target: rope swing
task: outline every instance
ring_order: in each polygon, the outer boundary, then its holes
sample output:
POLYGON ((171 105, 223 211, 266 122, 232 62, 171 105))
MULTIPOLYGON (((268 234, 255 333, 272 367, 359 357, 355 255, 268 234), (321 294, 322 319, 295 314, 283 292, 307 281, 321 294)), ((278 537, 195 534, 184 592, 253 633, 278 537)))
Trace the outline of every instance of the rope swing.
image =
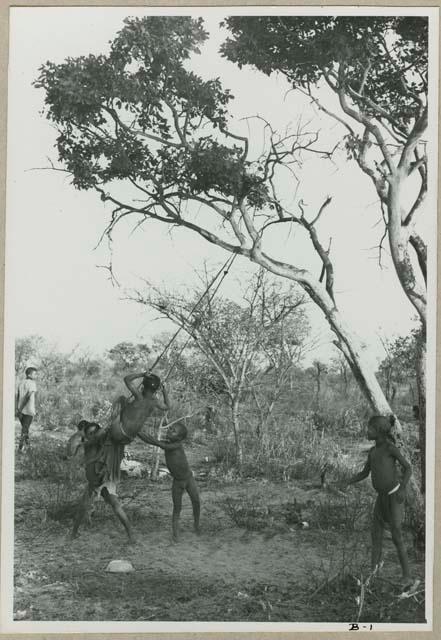
MULTIPOLYGON (((209 302, 211 302, 219 289, 223 281, 228 274, 237 256, 236 252, 233 256, 230 256, 214 277, 205 290, 202 295, 197 301, 189 313, 189 317, 190 317, 208 294, 211 289, 218 278, 222 275, 216 287, 209 298, 209 302)), ((183 328, 181 325, 159 355, 149 370, 153 371, 175 340, 183 328)), ((176 364, 178 357, 175 362, 171 367, 165 376, 164 381, 167 380, 176 364)), ((178 354, 179 357, 191 339, 192 336, 190 335, 178 354)))

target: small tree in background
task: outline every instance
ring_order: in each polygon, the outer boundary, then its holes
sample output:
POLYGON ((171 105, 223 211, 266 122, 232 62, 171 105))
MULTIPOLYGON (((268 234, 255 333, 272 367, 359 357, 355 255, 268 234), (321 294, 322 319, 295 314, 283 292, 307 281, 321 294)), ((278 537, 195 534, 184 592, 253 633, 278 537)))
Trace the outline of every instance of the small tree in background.
POLYGON ((34 335, 32 336, 27 336, 22 338, 18 338, 15 342, 15 371, 16 377, 21 374, 23 374, 27 366, 35 365, 39 358, 39 354, 45 341, 39 336, 34 335))
POLYGON ((387 396, 393 400, 397 391, 397 385, 401 385, 405 384, 409 390, 410 396, 413 402, 416 396, 414 388, 416 382, 418 339, 418 331, 414 331, 408 336, 400 336, 391 340, 383 340, 383 345, 386 352, 386 356, 379 366, 379 373, 384 380, 387 396))
POLYGON ((148 370, 148 359, 152 350, 148 345, 141 343, 136 344, 131 342, 120 342, 108 351, 108 356, 114 364, 115 373, 119 374, 129 371, 144 370, 148 370))
POLYGON ((158 311, 177 325, 183 328, 197 348, 211 364, 223 385, 223 390, 229 401, 237 459, 239 466, 243 461, 243 443, 240 410, 244 397, 253 387, 262 369, 268 371, 274 366, 269 357, 273 352, 276 344, 280 347, 280 333, 290 329, 289 338, 292 343, 296 342, 299 352, 307 329, 307 325, 302 308, 303 298, 291 288, 287 291, 266 283, 265 273, 261 271, 244 291, 244 305, 220 298, 202 297, 201 292, 188 296, 151 288, 147 294, 138 293, 134 299, 158 311))

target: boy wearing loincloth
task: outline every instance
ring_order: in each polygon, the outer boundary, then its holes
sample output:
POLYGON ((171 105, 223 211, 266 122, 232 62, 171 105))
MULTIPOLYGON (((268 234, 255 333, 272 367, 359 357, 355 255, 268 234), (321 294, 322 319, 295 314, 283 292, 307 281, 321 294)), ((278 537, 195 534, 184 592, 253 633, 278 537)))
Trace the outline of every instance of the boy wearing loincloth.
POLYGON ((368 438, 375 441, 375 445, 369 451, 367 461, 363 469, 349 480, 348 484, 356 483, 366 478, 371 474, 372 485, 378 493, 373 513, 371 566, 373 573, 381 566, 383 537, 385 527, 390 526, 393 542, 396 548, 402 571, 403 589, 411 587, 414 582, 410 575, 408 560, 402 533, 402 524, 404 517, 404 506, 405 490, 411 475, 411 466, 395 445, 391 430, 395 422, 394 416, 374 416, 369 420, 368 429, 368 438), (403 471, 401 479, 397 466, 397 462, 403 471))
POLYGON ((178 539, 179 520, 182 504, 182 495, 185 490, 188 494, 192 503, 194 522, 194 532, 199 535, 200 502, 198 489, 187 459, 183 446, 183 442, 187 436, 187 430, 184 424, 175 424, 168 427, 167 431, 165 441, 159 441, 151 436, 144 433, 139 433, 138 436, 146 443, 159 447, 164 450, 166 464, 173 478, 172 489, 173 512, 172 517, 172 531, 173 539, 176 543, 178 539))
POLYGON ((95 423, 81 421, 78 427, 78 433, 72 437, 68 449, 74 449, 76 442, 84 444, 86 460, 86 475, 88 479, 88 486, 82 499, 74 524, 72 535, 76 536, 81 523, 90 509, 90 505, 94 495, 101 495, 112 507, 115 513, 125 528, 130 541, 133 541, 133 533, 128 520, 117 498, 117 488, 120 478, 120 467, 124 454, 125 445, 129 444, 138 434, 147 419, 154 410, 167 411, 170 406, 167 392, 157 375, 146 373, 138 373, 125 376, 124 381, 134 398, 130 401, 122 395, 113 405, 110 428, 102 429, 95 423), (164 403, 160 402, 155 396, 158 388, 162 389, 164 403), (133 383, 138 378, 142 378, 141 388, 137 388, 133 383), (90 425, 97 427, 92 431, 90 425))
POLYGON ((108 475, 106 449, 113 446, 108 437, 108 431, 102 428, 96 423, 83 420, 78 424, 78 432, 74 441, 72 437, 69 443, 69 454, 74 456, 82 443, 84 450, 84 461, 87 481, 87 485, 79 506, 74 522, 72 532, 72 538, 77 538, 80 524, 86 519, 90 521, 90 515, 94 498, 101 496, 111 507, 113 511, 126 530, 129 542, 134 543, 133 530, 127 517, 119 502, 117 495, 117 481, 108 475))

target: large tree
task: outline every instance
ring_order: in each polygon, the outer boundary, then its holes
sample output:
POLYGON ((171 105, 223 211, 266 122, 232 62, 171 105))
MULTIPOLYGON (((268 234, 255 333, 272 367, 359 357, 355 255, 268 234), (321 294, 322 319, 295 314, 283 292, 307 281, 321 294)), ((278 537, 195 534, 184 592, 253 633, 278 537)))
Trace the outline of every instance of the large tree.
POLYGON ((227 107, 232 97, 217 79, 205 81, 190 70, 189 60, 207 38, 202 21, 186 17, 150 17, 141 19, 129 19, 113 41, 107 55, 79 57, 57 64, 49 62, 42 66, 36 86, 45 90, 45 114, 58 130, 56 145, 62 170, 69 174, 76 189, 94 189, 104 202, 112 206, 111 219, 104 232, 110 234, 120 221, 129 217, 141 226, 152 220, 193 231, 209 242, 248 259, 275 274, 299 283, 322 311, 370 404, 379 413, 390 413, 390 407, 377 380, 362 342, 346 321, 338 307, 334 290, 334 272, 329 246, 324 246, 317 229, 318 222, 332 201, 328 196, 317 210, 308 210, 299 200, 292 206, 284 201, 280 190, 280 173, 284 170, 290 195, 297 190, 292 168, 306 151, 325 153, 318 143, 318 136, 305 130, 280 135, 264 123, 265 144, 261 154, 252 155, 250 141, 241 134, 228 116, 227 107), (267 234, 297 226, 303 240, 316 258, 316 267, 309 269, 292 261, 284 262, 264 248, 267 234))
POLYGON ((348 153, 375 188, 384 221, 384 234, 379 247, 387 235, 394 268, 403 291, 418 314, 421 324, 416 363, 420 411, 420 438, 424 478, 426 361, 427 267, 427 246, 418 231, 417 222, 423 211, 428 189, 427 175, 426 133, 428 122, 428 18, 412 16, 379 17, 338 16, 313 17, 264 16, 260 17, 231 17, 225 22, 231 34, 222 47, 223 54, 240 65, 251 65, 265 73, 281 72, 294 89, 307 94, 318 108, 341 125, 348 153))

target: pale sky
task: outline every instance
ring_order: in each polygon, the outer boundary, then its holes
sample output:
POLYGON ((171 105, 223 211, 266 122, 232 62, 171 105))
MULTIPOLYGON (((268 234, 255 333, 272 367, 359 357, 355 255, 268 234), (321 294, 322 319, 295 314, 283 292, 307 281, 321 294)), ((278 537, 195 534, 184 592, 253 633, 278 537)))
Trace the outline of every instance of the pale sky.
MULTIPOLYGON (((56 342, 64 350, 78 344, 99 352, 123 340, 142 341, 171 326, 159 321, 135 304, 122 300, 122 291, 112 287, 105 271, 96 267, 108 263, 109 254, 106 243, 94 250, 110 214, 94 192, 76 192, 62 173, 30 170, 49 165, 47 158, 57 160, 53 146, 56 134, 50 123, 40 114, 45 94, 30 85, 37 78, 39 66, 46 61, 61 62, 67 57, 105 52, 126 16, 145 15, 149 10, 132 8, 58 8, 15 8, 11 10, 9 79, 7 216, 7 304, 15 336, 37 334, 56 342)), ((389 337, 408 332, 416 315, 400 288, 388 255, 384 256, 385 269, 379 270, 375 248, 382 233, 377 196, 367 178, 340 153, 336 166, 316 158, 305 165, 300 189, 305 203, 318 207, 328 194, 334 198, 317 229, 326 245, 331 234, 335 272, 335 288, 338 305, 354 329, 366 343, 374 359, 384 355, 378 336, 389 337)), ((195 270, 202 268, 205 261, 216 268, 228 258, 226 253, 185 230, 175 229, 171 234, 162 223, 151 222, 141 231, 131 234, 132 225, 122 225, 114 235, 113 264, 117 278, 124 287, 133 287, 143 278, 172 287, 191 287, 195 280, 195 270)), ((268 77, 248 69, 240 70, 216 53, 225 34, 218 29, 219 14, 207 13, 206 29, 212 34, 200 57, 191 64, 205 78, 219 76, 225 88, 230 88, 235 98, 231 111, 238 119, 259 113, 280 130, 303 114, 308 103, 291 92, 284 98, 289 87, 281 77, 268 77)), ((266 251, 280 260, 290 260, 297 266, 318 265, 309 246, 297 232, 290 235, 274 230, 267 238, 266 251)), ((330 354, 330 335, 319 311, 310 304, 313 333, 322 336, 320 348, 311 357, 327 358, 330 354)), ((226 280, 221 290, 226 295, 238 296, 237 279, 244 279, 253 267, 241 258, 236 260, 232 277, 226 280)), ((327 129, 325 142, 342 133, 329 119, 321 119, 321 126, 327 129)), ((426 229, 430 238, 435 222, 427 211, 426 229)), ((247 133, 247 123, 241 120, 235 130, 247 133)), ((293 183, 286 182, 286 193, 293 189, 293 183)))

